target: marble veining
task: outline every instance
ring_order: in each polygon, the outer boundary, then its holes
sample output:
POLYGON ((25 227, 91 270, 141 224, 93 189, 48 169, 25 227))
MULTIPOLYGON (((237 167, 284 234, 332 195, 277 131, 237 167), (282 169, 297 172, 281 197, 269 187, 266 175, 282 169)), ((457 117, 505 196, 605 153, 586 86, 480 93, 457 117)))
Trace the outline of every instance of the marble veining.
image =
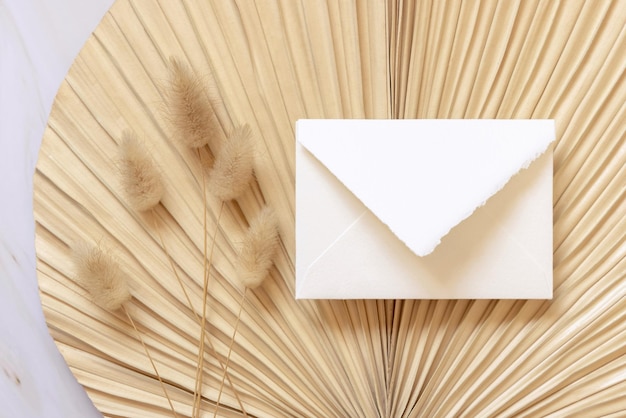
POLYGON ((114 0, 0 0, 0 319, 0 403, 3 409, 0 416, 15 417, 63 417, 74 416, 87 417, 99 415, 68 369, 47 331, 38 294, 35 267, 33 206, 32 201, 34 168, 46 123, 55 95, 74 58, 114 0))

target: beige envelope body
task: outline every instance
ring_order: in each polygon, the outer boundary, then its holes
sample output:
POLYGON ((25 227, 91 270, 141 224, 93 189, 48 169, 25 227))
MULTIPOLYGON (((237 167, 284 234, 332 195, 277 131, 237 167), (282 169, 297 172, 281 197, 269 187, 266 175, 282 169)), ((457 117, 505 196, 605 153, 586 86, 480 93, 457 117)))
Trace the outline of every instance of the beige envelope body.
POLYGON ((552 154, 550 145, 556 134, 553 120, 298 120, 296 131, 296 298, 303 299, 548 299, 552 296, 552 154))

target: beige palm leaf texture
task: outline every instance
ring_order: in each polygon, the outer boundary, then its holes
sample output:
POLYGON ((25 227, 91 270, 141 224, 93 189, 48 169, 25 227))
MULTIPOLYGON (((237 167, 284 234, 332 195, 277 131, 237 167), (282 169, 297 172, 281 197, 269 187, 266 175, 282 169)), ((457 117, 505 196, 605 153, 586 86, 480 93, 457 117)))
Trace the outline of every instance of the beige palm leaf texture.
MULTIPOLYGON (((174 415, 127 315, 98 308, 75 280, 69 245, 80 240, 99 242, 111 249, 130 278, 132 301, 127 307, 155 362, 178 416, 192 416, 198 350, 203 274, 203 173, 196 154, 172 142, 163 112, 168 59, 177 56, 205 79, 214 78, 213 93, 222 98, 216 109, 221 125, 249 124, 257 141, 255 180, 239 200, 225 204, 215 241, 208 300, 207 336, 217 355, 207 352, 203 373, 201 416, 213 416, 228 348, 244 290, 234 280, 236 249, 252 217, 267 203, 279 215, 280 247, 268 279, 258 288, 248 291, 230 361, 218 416, 243 417, 236 393, 249 417, 451 417, 626 416, 626 143, 626 3, 622 1, 458 1, 208 0, 162 1, 117 0, 80 53, 59 90, 45 134, 35 177, 36 244, 41 298, 49 329, 69 366, 100 411, 107 417, 165 417, 174 415), (294 128, 298 118, 555 118, 557 133, 554 155, 554 299, 550 301, 498 300, 406 300, 296 301, 294 297, 295 213, 294 128), (150 216, 132 211, 120 189, 115 161, 123 132, 130 128, 144 139, 166 182, 163 199, 150 216), (192 301, 190 307, 172 270, 178 273, 192 301)), ((220 201, 207 195, 207 232, 216 230, 220 201)))

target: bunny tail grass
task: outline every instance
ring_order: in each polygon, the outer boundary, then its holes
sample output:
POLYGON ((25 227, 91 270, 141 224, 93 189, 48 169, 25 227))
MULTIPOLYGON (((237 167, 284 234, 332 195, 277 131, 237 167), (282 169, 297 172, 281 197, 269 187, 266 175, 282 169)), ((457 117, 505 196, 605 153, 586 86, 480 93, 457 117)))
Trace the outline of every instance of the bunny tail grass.
POLYGON ((244 124, 234 128, 221 148, 213 167, 209 174, 208 187, 212 194, 224 201, 235 199, 242 193, 251 181, 253 172, 254 148, 252 132, 248 124, 244 124))
POLYGON ((278 221, 274 211, 270 207, 266 206, 260 211, 255 219, 251 223, 244 237, 239 254, 237 265, 237 277, 243 286, 253 289, 259 286, 267 276, 270 269, 273 263, 273 259, 279 244, 278 233, 278 221))
POLYGON ((138 337, 163 390, 174 417, 177 417, 174 407, 152 357, 142 337, 140 332, 124 304, 132 298, 129 290, 127 277, 123 274, 116 260, 99 246, 80 242, 73 246, 73 255, 76 268, 77 279, 87 290, 96 304, 108 310, 113 311, 120 309, 125 313, 138 337))
POLYGON ((151 209, 158 204, 162 197, 164 192, 164 188, 160 171, 159 170, 145 147, 132 131, 123 131, 119 152, 119 168, 122 186, 127 199, 129 203, 135 210, 144 211, 151 209))
POLYGON ((73 246, 73 255, 76 271, 76 276, 77 280, 89 293, 96 304, 108 310, 113 311, 118 310, 123 304, 131 299, 127 278, 120 268, 116 260, 109 253, 104 251, 100 246, 89 244, 85 242, 79 242, 73 246))
POLYGON ((170 58, 168 67, 169 73, 169 82, 165 94, 167 117, 173 129, 174 138, 183 145, 190 148, 198 148, 218 142, 223 136, 221 127, 217 116, 212 105, 210 96, 200 80, 190 67, 176 58, 170 58))
POLYGON ((238 279, 245 288, 240 303, 236 321, 229 345, 224 369, 219 389, 213 417, 217 416, 218 411, 234 343, 240 322, 242 312, 248 290, 260 286, 267 276, 279 243, 278 230, 278 221, 274 211, 266 205, 259 213, 256 218, 252 221, 246 234, 239 255, 237 270, 238 279))

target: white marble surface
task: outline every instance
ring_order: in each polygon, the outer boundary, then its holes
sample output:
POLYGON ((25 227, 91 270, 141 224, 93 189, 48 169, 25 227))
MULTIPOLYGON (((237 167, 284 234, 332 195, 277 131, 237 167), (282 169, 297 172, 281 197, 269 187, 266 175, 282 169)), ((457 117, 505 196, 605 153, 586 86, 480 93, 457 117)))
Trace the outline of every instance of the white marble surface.
POLYGON ((68 369, 49 335, 44 321, 37 289, 34 244, 34 225, 32 205, 32 179, 43 131, 57 90, 76 55, 114 0, 0 0, 0 406, 0 417, 90 417, 99 415, 68 369))

